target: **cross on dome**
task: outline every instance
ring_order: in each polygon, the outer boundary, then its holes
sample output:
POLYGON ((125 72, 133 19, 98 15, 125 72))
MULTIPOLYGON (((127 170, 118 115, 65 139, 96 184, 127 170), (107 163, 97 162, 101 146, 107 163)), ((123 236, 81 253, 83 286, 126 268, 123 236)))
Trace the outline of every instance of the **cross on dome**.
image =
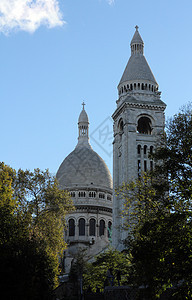
POLYGON ((139 27, 139 26, 136 25, 135 28, 137 32, 139 27))
POLYGON ((83 111, 84 109, 85 104, 86 105, 83 100, 82 107, 83 105, 83 111))

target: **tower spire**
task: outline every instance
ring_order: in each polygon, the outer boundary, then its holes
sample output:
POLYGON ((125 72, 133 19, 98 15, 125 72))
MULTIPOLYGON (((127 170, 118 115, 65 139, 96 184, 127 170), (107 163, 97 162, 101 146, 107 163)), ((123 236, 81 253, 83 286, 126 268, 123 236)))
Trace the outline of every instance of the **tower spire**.
POLYGON ((78 142, 77 146, 82 145, 89 145, 89 123, 88 116, 86 112, 84 107, 85 105, 84 100, 82 104, 83 107, 81 112, 79 116, 78 123, 78 132, 79 130, 78 142))
POLYGON ((120 97, 117 103, 120 104, 123 99, 122 96, 140 94, 142 98, 144 94, 152 95, 159 100, 160 94, 155 93, 158 91, 158 84, 148 64, 143 52, 144 48, 144 43, 142 39, 138 30, 139 27, 136 24, 134 34, 130 44, 131 48, 131 55, 128 62, 120 81, 118 88, 119 95, 120 97))
POLYGON ((131 41, 131 55, 136 54, 143 54, 144 44, 144 43, 139 33, 138 28, 139 28, 136 24, 135 28, 136 30, 133 37, 131 41))

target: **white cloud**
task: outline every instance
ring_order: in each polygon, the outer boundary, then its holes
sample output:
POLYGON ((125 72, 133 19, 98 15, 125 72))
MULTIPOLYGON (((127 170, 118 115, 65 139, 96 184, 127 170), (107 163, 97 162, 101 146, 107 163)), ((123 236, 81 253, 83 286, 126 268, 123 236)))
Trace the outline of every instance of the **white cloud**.
POLYGON ((106 1, 110 4, 108 5, 111 5, 115 3, 115 0, 108 0, 106 1))
POLYGON ((50 28, 57 26, 61 26, 65 23, 62 17, 61 12, 59 8, 58 0, 0 0, 0 31, 6 34, 13 30, 21 30, 33 33, 34 31, 42 25, 44 25, 50 28))

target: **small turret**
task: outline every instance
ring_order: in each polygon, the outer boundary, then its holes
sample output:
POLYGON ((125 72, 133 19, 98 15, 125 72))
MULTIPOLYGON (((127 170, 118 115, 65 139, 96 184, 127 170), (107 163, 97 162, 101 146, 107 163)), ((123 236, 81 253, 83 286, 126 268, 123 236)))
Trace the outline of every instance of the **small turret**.
POLYGON ((90 146, 89 143, 89 123, 88 116, 84 108, 85 104, 84 101, 82 104, 83 108, 79 116, 78 123, 79 134, 78 138, 78 142, 77 146, 81 145, 81 144, 85 145, 86 144, 90 146))
POLYGON ((140 27, 136 26, 135 25, 136 30, 131 42, 130 47, 131 45, 131 55, 136 54, 143 54, 144 44, 144 43, 138 31, 138 28, 140 27))

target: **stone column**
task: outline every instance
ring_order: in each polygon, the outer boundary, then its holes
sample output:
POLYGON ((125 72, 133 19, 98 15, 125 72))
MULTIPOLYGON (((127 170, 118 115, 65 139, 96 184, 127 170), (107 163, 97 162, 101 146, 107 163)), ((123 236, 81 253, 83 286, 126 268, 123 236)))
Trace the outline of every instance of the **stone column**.
POLYGON ((89 235, 89 223, 86 222, 85 225, 85 236, 88 237, 89 235))
POLYGON ((76 221, 75 226, 75 235, 74 239, 77 240, 79 239, 79 230, 78 221, 76 221))
POLYGON ((145 171, 144 170, 144 147, 142 144, 141 149, 141 154, 140 158, 141 162, 141 172, 145 171))

